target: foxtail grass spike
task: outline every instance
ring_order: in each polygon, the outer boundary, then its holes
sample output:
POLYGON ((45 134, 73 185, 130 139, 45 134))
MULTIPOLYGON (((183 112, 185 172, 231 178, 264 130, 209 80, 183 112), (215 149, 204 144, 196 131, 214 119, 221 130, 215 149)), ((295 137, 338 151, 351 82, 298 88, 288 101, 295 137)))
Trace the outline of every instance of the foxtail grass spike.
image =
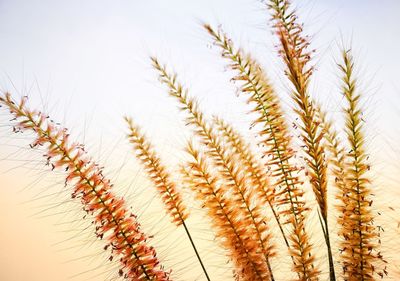
POLYGON ((248 281, 257 280, 270 280, 265 277, 265 273, 260 272, 263 266, 262 259, 257 251, 258 245, 249 235, 247 230, 248 224, 244 221, 239 219, 241 214, 234 201, 228 200, 225 195, 228 191, 226 186, 220 183, 219 178, 211 173, 210 167, 207 163, 206 157, 201 153, 189 142, 186 149, 187 153, 194 159, 182 166, 182 173, 187 184, 194 192, 197 199, 201 201, 207 212, 216 230, 217 237, 225 249, 229 250, 230 256, 235 265, 237 278, 248 281))
POLYGON ((344 278, 348 280, 358 280, 365 281, 376 280, 377 276, 383 277, 387 270, 380 267, 384 261, 379 249, 380 245, 380 234, 377 227, 374 223, 374 216, 372 208, 373 202, 371 191, 371 182, 368 176, 369 165, 367 163, 368 156, 365 151, 365 142, 363 128, 362 112, 359 104, 361 95, 357 91, 356 79, 354 77, 354 63, 350 51, 342 51, 342 61, 339 65, 342 75, 343 86, 342 91, 347 103, 345 108, 346 124, 346 133, 350 149, 347 154, 345 163, 346 173, 345 181, 347 187, 346 192, 341 199, 341 204, 339 208, 341 214, 338 219, 340 227, 341 245, 341 260, 344 278))
POLYGON ((231 40, 221 31, 215 31, 211 26, 206 24, 204 27, 214 40, 214 44, 221 48, 222 57, 228 59, 230 68, 236 72, 236 76, 232 79, 236 82, 240 84, 240 91, 248 96, 248 103, 254 105, 252 112, 256 113, 259 117, 255 120, 254 124, 260 124, 261 128, 260 135, 263 139, 261 143, 267 150, 264 154, 272 157, 268 163, 271 168, 277 190, 275 193, 275 205, 283 207, 280 213, 286 218, 286 222, 292 225, 294 232, 287 236, 291 242, 289 248, 293 261, 294 270, 298 275, 300 280, 314 280, 318 277, 318 272, 313 264, 314 258, 310 253, 311 247, 308 236, 304 228, 305 212, 307 211, 303 197, 303 192, 300 188, 301 183, 296 175, 298 169, 289 161, 294 154, 294 150, 290 148, 290 136, 288 132, 279 102, 279 98, 275 93, 264 72, 257 62, 249 55, 244 55, 242 50, 235 49, 231 40))
POLYGON ((316 104, 316 111, 319 121, 321 127, 326 141, 326 149, 330 152, 329 163, 334 177, 334 181, 335 185, 339 191, 336 198, 340 200, 346 195, 348 189, 346 180, 347 170, 345 165, 347 156, 345 149, 337 131, 333 126, 332 122, 327 118, 326 113, 322 110, 320 106, 316 104))
POLYGON ((269 6, 272 11, 274 26, 280 42, 280 46, 279 51, 286 66, 285 72, 293 86, 292 97, 296 105, 294 109, 302 123, 300 127, 303 133, 302 138, 305 145, 305 151, 307 155, 306 161, 309 168, 308 172, 313 190, 320 208, 324 220, 327 220, 327 185, 325 157, 323 147, 320 143, 323 136, 315 117, 315 107, 308 91, 308 86, 313 67, 310 65, 311 53, 308 49, 309 43, 307 38, 302 35, 303 28, 297 21, 297 17, 295 11, 290 11, 289 1, 285 0, 271 0, 269 6))
POLYGON ((145 135, 140 132, 140 128, 135 124, 131 118, 126 117, 125 120, 127 123, 129 128, 128 139, 133 146, 136 153, 136 157, 143 165, 147 174, 157 188, 157 189, 160 194, 166 208, 167 212, 171 217, 174 224, 178 226, 183 225, 184 228, 194 250, 197 258, 207 279, 210 280, 209 276, 192 238, 185 221, 189 214, 181 196, 177 189, 166 168, 162 165, 161 160, 157 155, 151 144, 146 139, 145 135))
MULTIPOLYGON (((153 66, 158 72, 160 81, 168 86, 169 94, 178 99, 182 111, 186 111, 186 123, 194 128, 195 135, 199 137, 202 143, 206 148, 207 156, 213 159, 213 163, 229 188, 231 197, 237 204, 243 215, 242 219, 248 222, 248 232, 253 234, 256 240, 258 240, 266 256, 272 255, 272 246, 269 238, 270 236, 267 226, 268 220, 262 216, 260 207, 257 203, 257 198, 255 193, 247 187, 247 179, 241 172, 233 155, 221 141, 218 137, 214 129, 206 120, 203 114, 199 109, 196 101, 188 95, 187 91, 177 80, 175 74, 168 73, 165 67, 160 64, 156 58, 152 58, 153 66)), ((268 258, 265 259, 265 267, 259 270, 264 273, 271 274, 268 269, 268 258)))
POLYGON ((33 131, 36 135, 36 140, 31 144, 32 148, 39 146, 45 147, 47 151, 45 155, 48 164, 54 169, 65 169, 67 173, 66 184, 73 184, 72 198, 80 199, 84 209, 87 213, 93 216, 96 227, 96 236, 101 239, 105 238, 109 241, 105 248, 110 248, 112 253, 120 260, 121 266, 119 272, 120 276, 130 280, 155 280, 168 281, 170 273, 163 270, 154 248, 148 245, 148 238, 141 230, 137 218, 126 209, 124 200, 113 195, 111 182, 103 176, 102 168, 88 157, 82 145, 70 142, 68 131, 55 125, 44 113, 29 110, 26 106, 26 96, 17 104, 13 101, 10 94, 6 93, 4 97, 0 97, 0 103, 6 106, 18 122, 13 131, 33 131))
POLYGON ((250 147, 243 137, 221 118, 214 117, 214 123, 216 124, 217 128, 227 139, 227 144, 233 148, 239 156, 242 161, 246 171, 251 179, 253 186, 255 186, 260 198, 266 201, 271 209, 286 245, 289 247, 289 243, 283 229, 283 224, 280 219, 277 211, 274 206, 275 194, 275 189, 271 185, 267 176, 267 172, 262 168, 262 164, 257 160, 255 156, 251 151, 250 147))
POLYGON ((279 52, 286 66, 285 74, 293 86, 291 94, 293 100, 295 104, 294 110, 301 122, 299 126, 302 132, 302 138, 306 155, 305 159, 308 169, 307 173, 309 177, 312 188, 319 206, 323 221, 321 224, 325 237, 328 254, 330 277, 331 281, 336 280, 334 264, 329 235, 327 200, 327 168, 324 147, 321 143, 323 134, 316 118, 316 112, 314 103, 310 96, 308 87, 312 73, 314 68, 311 64, 312 51, 309 50, 309 38, 303 34, 303 26, 298 22, 298 18, 295 10, 291 8, 289 0, 270 0, 268 6, 272 13, 272 19, 274 27, 280 43, 279 52))
POLYGON ((131 118, 126 117, 125 120, 128 123, 129 131, 127 136, 129 141, 133 146, 134 151, 136 152, 135 156, 142 164, 147 174, 157 189, 162 199, 168 214, 170 215, 173 223, 178 226, 183 224, 183 223, 189 214, 183 201, 182 196, 178 191, 175 184, 172 180, 164 165, 161 162, 150 142, 148 142, 144 134, 140 133, 140 128, 135 124, 131 118))

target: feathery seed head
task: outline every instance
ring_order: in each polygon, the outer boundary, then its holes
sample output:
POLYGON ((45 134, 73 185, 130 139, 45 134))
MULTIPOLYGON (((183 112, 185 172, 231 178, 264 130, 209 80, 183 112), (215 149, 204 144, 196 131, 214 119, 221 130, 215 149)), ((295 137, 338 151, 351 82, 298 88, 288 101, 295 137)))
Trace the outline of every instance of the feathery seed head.
POLYGON ((346 172, 343 180, 346 185, 340 200, 339 210, 341 211, 338 221, 341 227, 339 233, 343 238, 341 241, 341 261, 345 278, 352 280, 375 280, 375 274, 383 277, 386 272, 386 268, 381 268, 384 261, 379 249, 380 240, 379 227, 374 224, 374 216, 372 210, 372 196, 370 186, 371 182, 367 174, 368 166, 366 163, 367 157, 364 146, 363 123, 361 117, 361 110, 359 103, 361 95, 357 91, 355 79, 353 76, 354 63, 350 51, 343 50, 342 55, 343 62, 338 66, 342 73, 342 77, 343 85, 342 90, 347 102, 347 107, 345 108, 346 120, 346 132, 350 149, 346 156, 343 168, 346 172))
POLYGON ((26 108, 26 97, 22 98, 17 106, 7 92, 4 97, 0 97, 0 102, 7 107, 18 122, 16 126, 16 131, 24 131, 29 130, 35 132, 37 138, 30 147, 43 146, 48 151, 45 155, 48 164, 55 168, 65 168, 68 172, 66 183, 74 186, 71 198, 79 198, 84 206, 84 210, 95 218, 96 236, 101 239, 107 238, 112 252, 120 257, 121 266, 120 273, 126 278, 133 280, 156 280, 165 281, 169 280, 169 273, 163 270, 157 257, 155 249, 148 245, 146 236, 141 230, 135 215, 127 211, 124 200, 114 195, 110 181, 103 176, 102 168, 88 157, 82 145, 70 143, 67 130, 56 126, 45 114, 35 111, 31 111, 26 108))
POLYGON ((182 224, 189 214, 184 203, 181 195, 178 191, 175 185, 165 167, 162 165, 161 160, 156 154, 153 147, 146 139, 145 135, 140 132, 140 128, 134 124, 132 118, 124 117, 129 127, 128 139, 136 152, 136 157, 144 167, 146 172, 156 187, 165 205, 167 212, 171 217, 173 222, 178 226, 182 224))

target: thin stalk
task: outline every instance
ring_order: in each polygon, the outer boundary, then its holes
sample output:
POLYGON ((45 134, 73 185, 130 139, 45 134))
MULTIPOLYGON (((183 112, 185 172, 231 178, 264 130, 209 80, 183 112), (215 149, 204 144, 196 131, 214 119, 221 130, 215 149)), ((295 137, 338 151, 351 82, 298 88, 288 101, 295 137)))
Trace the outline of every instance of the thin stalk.
POLYGON ((334 267, 334 262, 332 256, 332 250, 330 244, 330 239, 329 232, 328 221, 324 218, 326 217, 321 217, 321 214, 319 208, 318 210, 318 214, 319 222, 320 222, 324 237, 327 247, 328 252, 329 272, 330 280, 336 280, 336 277, 334 267))
POLYGON ((328 221, 324 219, 325 225, 325 231, 326 235, 325 236, 328 253, 329 264, 330 274, 330 279, 331 281, 335 281, 336 280, 336 276, 335 274, 333 256, 330 241, 328 222, 328 221))
POLYGON ((210 281, 210 279, 206 269, 204 265, 196 247, 189 231, 184 220, 182 220, 182 223, 186 233, 189 239, 194 250, 198 260, 206 277, 208 281, 210 281))

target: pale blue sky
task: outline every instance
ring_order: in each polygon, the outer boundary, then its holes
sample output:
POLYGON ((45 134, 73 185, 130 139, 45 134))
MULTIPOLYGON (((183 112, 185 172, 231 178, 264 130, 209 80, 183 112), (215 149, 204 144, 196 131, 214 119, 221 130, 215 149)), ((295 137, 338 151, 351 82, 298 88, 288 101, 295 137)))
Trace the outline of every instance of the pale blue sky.
MULTIPOLYGON (((93 118, 106 118, 112 125, 123 114, 132 114, 151 127, 156 126, 160 120, 171 112, 170 102, 160 91, 154 73, 149 66, 148 56, 155 53, 163 61, 176 68, 200 99, 207 99, 211 103, 205 107, 216 113, 224 103, 237 104, 231 93, 231 86, 222 74, 223 61, 219 59, 217 51, 207 48, 209 41, 207 36, 200 27, 200 20, 222 25, 237 42, 256 54, 273 78, 281 76, 281 69, 273 44, 273 37, 267 25, 268 14, 261 9, 262 5, 257 0, 215 1, 10 1, 1 0, 0 5, 0 88, 16 92, 10 85, 11 80, 19 91, 31 89, 32 100, 38 100, 38 86, 43 96, 43 102, 56 107, 54 112, 63 113, 71 124, 74 118, 81 120, 93 114, 93 118)), ((395 0, 375 1, 308 1, 301 1, 299 9, 308 31, 314 38, 312 46, 318 50, 315 60, 318 70, 315 76, 315 96, 321 99, 328 95, 335 95, 332 86, 337 84, 333 58, 342 39, 347 43, 352 39, 356 57, 361 61, 362 70, 360 79, 365 78, 373 90, 369 92, 383 109, 393 110, 400 90, 397 68, 400 62, 397 52, 400 41, 400 25, 398 21, 400 2, 395 0)), ((273 81, 279 87, 283 80, 277 78, 273 81)), ((377 109, 379 119, 383 110, 377 109)))
MULTIPOLYGON (((224 70, 224 62, 199 23, 203 21, 216 25, 221 24, 237 44, 252 52, 262 62, 283 99, 288 101, 280 60, 276 57, 275 40, 269 26, 269 14, 257 0, 186 0, 108 1, 0 0, 0 89, 7 90, 16 95, 29 94, 31 105, 45 108, 51 116, 73 130, 76 138, 88 144, 97 160, 107 164, 111 172, 118 171, 121 159, 130 154, 124 138, 125 126, 121 116, 129 114, 146 129, 167 161, 175 161, 187 135, 174 101, 168 97, 150 66, 149 55, 157 55, 160 60, 175 68, 207 113, 218 113, 245 130, 248 124, 244 113, 249 109, 234 96, 235 87, 229 82, 230 76, 224 70)), ((306 30, 313 38, 312 47, 317 49, 314 60, 317 66, 311 90, 318 100, 328 105, 327 109, 333 114, 340 113, 340 98, 335 58, 342 40, 347 46, 351 40, 356 59, 360 66, 359 80, 365 82, 365 97, 371 150, 374 154, 377 172, 391 170, 384 165, 400 160, 399 147, 388 146, 400 141, 399 123, 400 119, 400 48, 400 0, 305 0, 297 2, 301 21, 306 21, 306 30)), ((42 243, 43 258, 37 258, 38 248, 14 250, 16 256, 9 259, 0 253, 0 280, 2 272, 15 278, 4 281, 41 280, 46 276, 53 281, 55 272, 59 272, 58 280, 98 280, 105 268, 70 279, 66 278, 87 269, 73 263, 57 262, 70 259, 50 246, 60 239, 68 239, 70 235, 43 239, 38 229, 45 228, 51 233, 53 221, 39 220, 32 221, 26 218, 31 212, 25 210, 14 215, 23 223, 18 223, 2 214, 0 225, 13 225, 9 232, 0 237, 0 248, 14 244, 7 242, 21 226, 34 224, 39 228, 31 231, 29 244, 42 243), (51 268, 27 267, 28 273, 20 272, 10 264, 20 260, 19 252, 26 257, 22 262, 29 263, 38 259, 38 263, 51 264, 51 268), (11 275, 18 271, 19 277, 11 275)), ((3 184, 13 182, 3 162, 0 166, 0 196, 4 210, 20 207, 19 191, 30 181, 5 190, 3 184)), ((0 152, 3 158, 11 148, 10 141, 1 141, 0 152)), ((181 279, 190 275, 188 264, 177 270, 181 279)), ((7 135, 3 129, 0 137, 7 135)), ((68 241, 63 246, 68 247, 68 241)))

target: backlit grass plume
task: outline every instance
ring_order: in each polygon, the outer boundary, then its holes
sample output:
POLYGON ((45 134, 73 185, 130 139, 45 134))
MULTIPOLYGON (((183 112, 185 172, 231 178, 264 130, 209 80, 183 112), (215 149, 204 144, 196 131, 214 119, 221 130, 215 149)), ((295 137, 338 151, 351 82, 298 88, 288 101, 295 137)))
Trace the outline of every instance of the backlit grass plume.
POLYGON ((319 143, 323 136, 316 120, 315 106, 310 96, 308 88, 310 78, 313 68, 310 64, 311 53, 308 49, 309 43, 307 39, 302 35, 303 30, 301 25, 297 22, 297 18, 295 12, 289 10, 289 2, 285 0, 270 0, 270 8, 273 12, 273 22, 280 41, 280 45, 279 52, 287 67, 285 72, 293 86, 292 97, 296 106, 294 110, 297 114, 302 122, 300 127, 303 132, 302 138, 306 147, 307 163, 310 169, 309 173, 313 189, 323 217, 325 220, 327 217, 327 198, 326 194, 327 190, 326 167, 323 148, 319 143))
POLYGON ((271 11, 274 27, 280 43, 279 49, 279 53, 286 66, 285 73, 293 87, 291 95, 295 105, 293 108, 301 122, 300 126, 302 133, 302 138, 306 155, 305 160, 307 162, 309 179, 319 207, 322 218, 321 224, 327 248, 328 253, 330 276, 331 281, 335 280, 335 271, 329 233, 327 197, 327 166, 325 158, 324 146, 320 143, 323 137, 323 133, 317 120, 315 106, 309 92, 310 77, 314 68, 311 64, 311 57, 312 51, 309 50, 309 40, 303 33, 303 26, 299 23, 295 10, 291 8, 288 0, 269 0, 268 5, 271 11))
POLYGON ((102 168, 88 157, 82 145, 70 142, 67 129, 57 127, 44 113, 29 110, 26 106, 26 97, 22 98, 18 105, 13 101, 10 94, 6 93, 4 97, 0 97, 0 103, 6 107, 18 122, 14 127, 14 131, 30 131, 36 133, 36 140, 31 144, 32 148, 42 146, 46 148, 45 156, 48 164, 54 169, 65 169, 67 173, 66 184, 73 184, 72 198, 80 199, 85 211, 94 217, 95 229, 96 236, 101 239, 106 238, 108 243, 105 249, 110 248, 112 254, 117 257, 121 264, 119 275, 131 280, 169 280, 169 272, 164 271, 160 264, 155 249, 147 243, 148 238, 141 230, 135 215, 127 211, 123 198, 118 198, 112 191, 112 184, 103 175, 102 168))
POLYGON ((341 259, 344 276, 346 280, 375 280, 376 274, 382 277, 386 273, 386 269, 381 268, 383 259, 379 249, 380 243, 378 227, 374 223, 374 215, 372 211, 372 207, 373 201, 371 191, 371 182, 367 175, 369 168, 367 162, 367 155, 365 151, 362 114, 360 107, 360 95, 357 90, 357 85, 354 75, 354 64, 350 51, 343 51, 342 57, 342 61, 339 65, 342 75, 343 85, 342 92, 347 102, 345 109, 346 119, 346 133, 350 150, 347 155, 345 166, 347 172, 345 177, 346 189, 341 199, 339 222, 340 226, 341 246, 341 259))
POLYGON ((285 242, 288 245, 287 239, 282 227, 282 222, 281 222, 275 206, 275 191, 272 185, 269 181, 268 174, 266 170, 252 152, 249 145, 243 137, 231 126, 222 119, 214 116, 214 122, 217 128, 226 139, 227 145, 233 148, 239 156, 239 157, 246 172, 251 180, 252 185, 256 190, 259 193, 260 203, 264 204, 267 203, 271 209, 279 227, 285 242))
POLYGON ((186 124, 192 126, 194 133, 205 147, 207 156, 212 160, 215 167, 219 172, 222 179, 229 189, 230 198, 236 203, 237 208, 241 210, 243 222, 248 224, 248 232, 259 241, 260 250, 264 253, 266 268, 259 267, 261 272, 272 274, 270 269, 269 256, 273 256, 272 255, 270 242, 268 238, 270 235, 267 226, 268 220, 264 217, 258 204, 257 194, 249 187, 246 175, 242 173, 234 154, 230 150, 220 139, 212 126, 208 123, 203 114, 199 109, 196 101, 188 95, 187 91, 177 80, 175 74, 168 73, 165 67, 160 64, 156 58, 152 58, 153 66, 158 72, 160 81, 168 87, 169 94, 177 99, 182 109, 186 114, 186 124))
POLYGON ((330 152, 329 162, 334 178, 334 182, 337 189, 337 194, 336 198, 340 200, 344 197, 347 192, 347 183, 345 178, 347 174, 347 170, 345 164, 347 155, 345 149, 337 131, 334 127, 332 121, 328 120, 325 112, 323 112, 320 106, 316 104, 316 111, 320 125, 323 131, 325 142, 326 150, 330 152))
POLYGON ((129 127, 128 139, 133 146, 136 153, 136 158, 142 162, 146 172, 156 187, 161 196, 168 214, 171 216, 173 223, 178 226, 183 225, 183 226, 195 252, 207 280, 210 280, 206 270, 195 245, 185 221, 189 214, 181 196, 165 167, 161 163, 161 159, 156 154, 151 144, 146 139, 145 135, 141 133, 139 127, 133 123, 131 118, 126 117, 125 119, 129 127))
POLYGON ((181 196, 175 184, 172 180, 164 165, 162 165, 161 160, 156 154, 153 147, 146 139, 145 135, 141 133, 139 127, 133 123, 131 118, 126 117, 125 120, 127 123, 129 128, 129 132, 127 136, 136 153, 135 156, 143 165, 147 174, 157 188, 165 205, 167 213, 171 216, 172 222, 178 226, 184 224, 185 219, 187 218, 189 214, 181 196))
POLYGON ((207 162, 205 154, 200 153, 190 142, 186 149, 193 159, 182 166, 182 172, 188 186, 191 187, 197 198, 206 209, 213 225, 216 230, 216 235, 219 239, 223 247, 229 250, 229 254, 235 265, 235 276, 241 280, 269 280, 263 265, 262 257, 258 251, 259 246, 253 238, 249 235, 247 223, 241 219, 242 214, 234 201, 230 200, 226 196, 229 192, 226 185, 223 184, 218 177, 211 172, 211 167, 207 162))
POLYGON ((261 125, 261 129, 259 133, 266 148, 265 154, 272 158, 267 162, 272 171, 272 175, 275 179, 275 204, 283 209, 279 212, 286 218, 285 222, 291 224, 293 232, 288 235, 291 242, 291 246, 287 240, 286 236, 283 232, 283 236, 290 251, 294 264, 294 270, 298 273, 300 280, 313 280, 317 278, 318 272, 313 264, 314 257, 311 254, 311 245, 309 241, 308 235, 305 230, 304 223, 306 208, 300 181, 297 176, 298 170, 290 161, 294 154, 294 150, 290 148, 290 138, 281 108, 280 107, 279 100, 261 67, 250 55, 244 55, 243 51, 235 49, 232 42, 225 34, 220 31, 216 31, 208 25, 204 25, 206 29, 212 37, 216 45, 221 48, 223 57, 229 60, 229 66, 237 73, 233 80, 241 82, 240 89, 244 94, 248 95, 248 103, 253 105, 253 112, 257 114, 259 118, 253 123, 261 125))

